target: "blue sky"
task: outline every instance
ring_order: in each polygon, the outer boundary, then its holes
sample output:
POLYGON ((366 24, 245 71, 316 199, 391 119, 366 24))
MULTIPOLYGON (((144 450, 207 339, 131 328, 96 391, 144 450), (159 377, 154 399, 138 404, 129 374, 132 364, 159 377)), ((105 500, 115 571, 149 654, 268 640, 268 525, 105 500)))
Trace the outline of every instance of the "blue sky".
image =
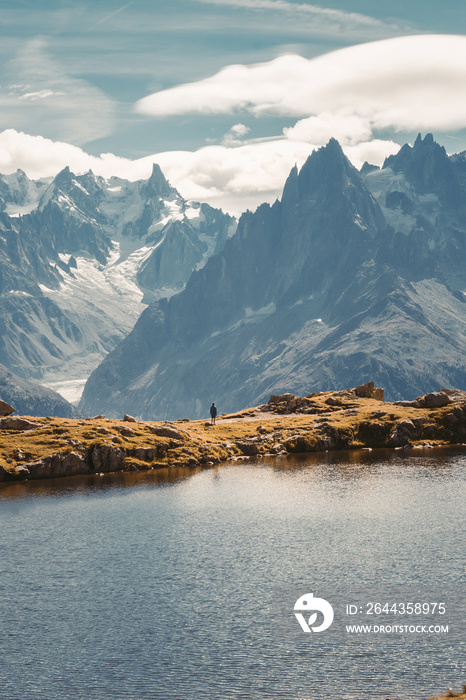
POLYGON ((418 132, 431 131, 450 153, 466 149, 466 13, 464 0, 443 3, 415 0, 384 3, 373 0, 316 3, 279 0, 135 0, 124 2, 110 0, 0 0, 1 57, 0 172, 10 172, 20 166, 32 177, 51 176, 67 164, 76 171, 88 170, 134 178, 147 176, 155 160, 185 196, 203 199, 237 212, 276 197, 291 166, 334 135, 357 167, 366 159, 379 163, 405 141, 412 141, 418 132))

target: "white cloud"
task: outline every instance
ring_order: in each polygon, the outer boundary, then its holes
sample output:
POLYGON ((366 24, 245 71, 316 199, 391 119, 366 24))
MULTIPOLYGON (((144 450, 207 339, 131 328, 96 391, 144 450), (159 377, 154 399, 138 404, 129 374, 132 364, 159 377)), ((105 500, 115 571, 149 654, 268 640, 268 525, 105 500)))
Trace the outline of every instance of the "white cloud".
POLYGON ((251 129, 245 125, 241 123, 237 123, 231 127, 229 131, 225 134, 222 140, 222 145, 227 146, 236 146, 241 144, 244 138, 251 129))
MULTIPOLYGON (((139 101, 135 107, 139 113, 158 117, 185 114, 226 114, 244 111, 256 116, 277 115, 302 118, 319 117, 318 122, 302 124, 298 130, 322 128, 331 121, 332 115, 337 119, 345 114, 359 122, 359 129, 368 124, 371 130, 392 128, 398 131, 431 130, 442 131, 466 127, 466 36, 423 35, 394 38, 350 47, 308 60, 296 55, 283 56, 267 63, 229 66, 207 79, 179 86, 150 95, 139 101)), ((292 138, 298 133, 290 131, 287 135, 292 138)))
POLYGON ((323 112, 319 115, 300 120, 292 127, 283 129, 287 139, 323 145, 332 137, 338 140, 341 145, 351 145, 370 140, 372 135, 371 125, 368 119, 354 114, 349 111, 342 110, 335 112, 323 112))
MULTIPOLYGON (((155 154, 138 160, 130 160, 108 153, 98 157, 92 156, 76 146, 26 134, 10 129, 0 133, 0 173, 10 173, 21 167, 31 178, 53 176, 66 166, 78 174, 91 169, 97 174, 105 177, 118 176, 132 180, 148 178, 154 162, 158 163, 169 180, 186 198, 204 201, 238 215, 247 208, 253 209, 265 201, 273 202, 280 195, 286 178, 294 164, 302 165, 316 145, 282 138, 245 143, 237 147, 217 146, 207 146, 193 152, 183 151, 173 151, 155 154)), ((357 168, 366 160, 375 164, 381 164, 385 158, 399 149, 398 145, 389 141, 372 141, 346 147, 345 151, 357 168)))

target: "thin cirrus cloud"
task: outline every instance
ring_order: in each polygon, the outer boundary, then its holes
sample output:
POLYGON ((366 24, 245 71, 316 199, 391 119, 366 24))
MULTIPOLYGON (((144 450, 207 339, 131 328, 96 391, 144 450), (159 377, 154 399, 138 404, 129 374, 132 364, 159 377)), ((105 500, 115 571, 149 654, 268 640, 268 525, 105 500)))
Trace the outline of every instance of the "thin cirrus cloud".
MULTIPOLYGON (((352 116, 355 127, 366 130, 389 129, 403 132, 418 129, 449 130, 466 126, 466 99, 463 92, 466 79, 466 36, 421 35, 395 38, 344 48, 310 60, 294 55, 282 56, 267 63, 229 66, 207 79, 157 92, 140 100, 135 107, 140 114, 162 117, 192 114, 210 115, 246 112, 258 117, 277 116, 309 119, 320 116, 320 124, 329 119, 340 121, 352 116)), ((286 131, 287 138, 294 139, 299 129, 301 139, 306 132, 312 141, 312 130, 319 122, 311 121, 286 131)))
MULTIPOLYGON (((194 0, 199 4, 210 5, 228 8, 240 8, 248 10, 278 14, 290 21, 313 20, 313 34, 326 33, 338 31, 348 33, 355 31, 388 29, 389 25, 373 17, 354 12, 322 7, 314 4, 291 2, 284 0, 194 0)), ((391 30, 397 30, 396 26, 391 26, 391 30)))
POLYGON ((68 75, 61 64, 50 55, 46 40, 39 38, 35 38, 20 46, 16 53, 12 55, 3 70, 3 83, 0 89, 0 127, 7 128, 13 124, 18 128, 28 130, 40 130, 42 135, 75 143, 82 144, 104 136, 111 132, 114 122, 114 104, 102 91, 83 79, 68 75))

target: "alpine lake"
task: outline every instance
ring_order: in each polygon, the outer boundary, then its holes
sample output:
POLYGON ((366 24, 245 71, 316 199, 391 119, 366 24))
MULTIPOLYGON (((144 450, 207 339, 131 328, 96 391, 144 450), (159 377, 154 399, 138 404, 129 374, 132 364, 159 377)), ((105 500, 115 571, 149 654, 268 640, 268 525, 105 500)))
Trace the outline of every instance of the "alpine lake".
POLYGON ((0 698, 7 700, 153 699, 170 700, 367 700, 427 698, 466 682, 464 568, 466 447, 339 452, 238 461, 204 469, 177 468, 0 484, 1 574, 0 698), (317 600, 314 614, 304 613, 306 633, 295 615, 295 602, 304 595, 329 602, 334 621, 321 633, 311 628, 323 621, 317 600))

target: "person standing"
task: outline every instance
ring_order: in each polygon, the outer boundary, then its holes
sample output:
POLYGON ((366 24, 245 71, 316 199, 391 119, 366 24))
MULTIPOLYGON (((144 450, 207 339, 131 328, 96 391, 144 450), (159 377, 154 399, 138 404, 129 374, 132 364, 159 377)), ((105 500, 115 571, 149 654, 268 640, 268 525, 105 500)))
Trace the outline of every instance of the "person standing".
POLYGON ((214 402, 213 402, 210 408, 211 424, 211 425, 215 425, 216 421, 217 413, 217 409, 214 402))

